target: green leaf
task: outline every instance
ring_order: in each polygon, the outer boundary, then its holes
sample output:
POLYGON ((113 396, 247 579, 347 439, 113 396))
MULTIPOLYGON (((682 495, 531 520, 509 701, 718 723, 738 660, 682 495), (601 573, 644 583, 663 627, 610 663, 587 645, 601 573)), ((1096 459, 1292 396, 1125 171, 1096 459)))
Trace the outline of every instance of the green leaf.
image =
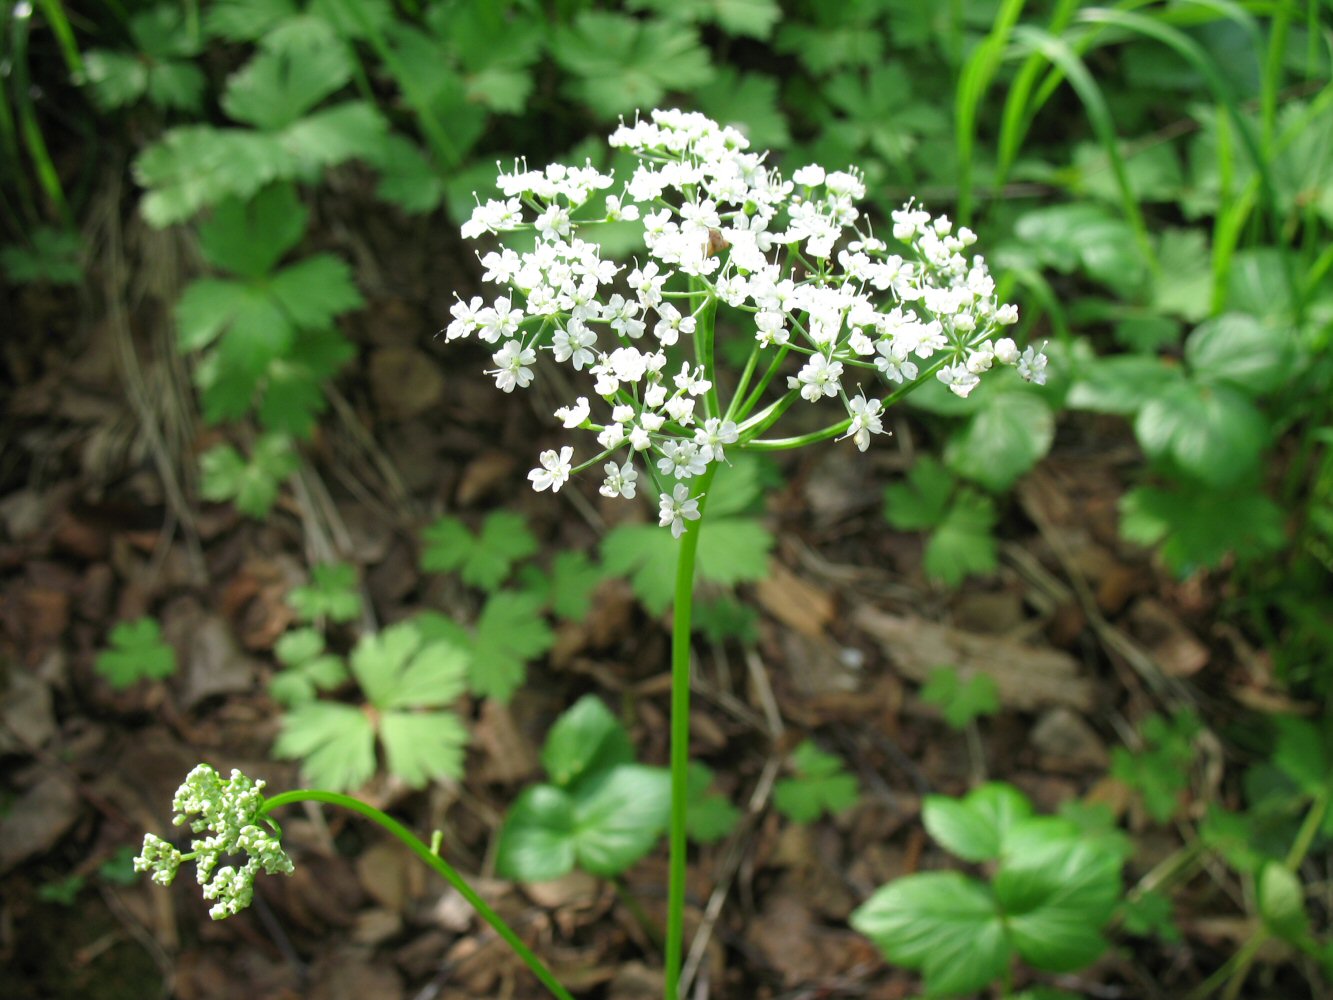
POLYGON ((11 281, 20 284, 45 282, 55 285, 81 284, 83 280, 83 271, 80 260, 83 243, 78 233, 47 226, 38 226, 29 233, 30 247, 20 244, 10 245, 0 248, 0 265, 11 281))
POLYGON ((335 622, 346 622, 354 620, 361 613, 361 597, 359 593, 356 568, 348 564, 336 563, 332 564, 317 564, 311 568, 311 583, 293 588, 287 596, 287 601, 296 612, 300 620, 309 622, 325 618, 335 622))
POLYGON ((707 766, 692 760, 689 765, 687 803, 687 833, 690 839, 699 844, 713 843, 730 834, 735 828, 741 817, 741 811, 722 795, 709 790, 713 780, 713 773, 707 766))
POLYGON ((1014 825, 1005 835, 1003 859, 993 883, 995 897, 1006 917, 1006 923, 1018 954, 1031 965, 1048 971, 1069 972, 1091 964, 1108 946, 1100 932, 1122 894, 1120 857, 1102 851, 1080 839, 1075 829, 1065 821, 1040 816, 1014 825))
POLYGON ((284 183, 269 186, 252 198, 230 198, 217 205, 210 220, 199 227, 200 244, 205 256, 214 266, 240 276, 254 278, 268 274, 280 259, 299 242, 306 228, 308 214, 292 185, 284 183))
POLYGON ((269 284, 271 292, 298 327, 321 329, 329 326, 338 314, 361 307, 364 303, 351 275, 350 269, 344 261, 329 254, 319 254, 300 261, 284 269, 274 276, 269 284))
POLYGON ((978 717, 997 713, 1000 707, 997 683, 990 675, 983 673, 972 673, 964 679, 952 667, 941 667, 932 671, 921 691, 922 700, 939 708, 947 724, 954 729, 963 729, 978 717))
POLYGON ((302 44, 262 50, 229 79, 221 100, 224 111, 234 119, 268 132, 280 131, 303 116, 323 100, 346 85, 352 77, 352 59, 346 46, 327 26, 322 29, 312 28, 302 32, 302 44))
POLYGON ((1141 937, 1157 937, 1164 943, 1175 944, 1180 942, 1181 936, 1173 918, 1173 909, 1170 899, 1159 891, 1150 890, 1135 898, 1127 899, 1121 909, 1123 927, 1128 934, 1141 937))
POLYGON ((624 763, 603 773, 589 775, 573 790, 575 854, 578 866, 591 874, 611 877, 622 873, 648 853, 666 830, 670 808, 670 775, 665 769, 624 763))
POLYGON ((923 821, 927 830, 943 847, 964 860, 975 862, 993 860, 1000 856, 1008 831, 1017 823, 1033 815, 1031 803, 1018 790, 1007 784, 990 783, 980 787, 961 800, 934 795, 926 797, 922 805, 923 821))
POLYGON ((1023 245, 1023 251, 1037 264, 1067 274, 1080 267, 1089 276, 1131 298, 1147 281, 1149 273, 1140 253, 1132 227, 1102 206, 1088 201, 1039 209, 1026 213, 1015 224, 1014 232, 1023 245))
POLYGON ((784 149, 791 141, 786 118, 780 108, 778 79, 756 73, 742 73, 733 67, 720 67, 712 82, 694 90, 694 99, 702 111, 719 124, 736 128, 746 136, 754 149, 784 149))
POLYGON ((541 762, 547 774, 557 786, 571 787, 587 775, 608 770, 614 766, 633 762, 633 750, 628 733, 599 698, 590 694, 584 696, 569 709, 565 711, 551 728, 541 754, 541 762))
POLYGON ((1198 326, 1185 341, 1185 357, 1194 376, 1208 383, 1227 383, 1248 396, 1255 397, 1273 392, 1288 381, 1293 361, 1292 343, 1287 331, 1274 328, 1242 313, 1228 313, 1213 318, 1198 326))
POLYGON ((1259 914, 1270 931, 1278 937, 1293 944, 1298 944, 1308 939, 1310 929, 1308 915, 1305 908, 1304 889, 1300 878, 1282 863, 1270 859, 1260 869, 1257 881, 1257 898, 1259 914))
POLYGON ((374 106, 360 101, 348 101, 312 113, 289 126, 277 137, 280 148, 288 155, 283 175, 309 181, 317 180, 322 170, 352 159, 361 159, 371 163, 377 159, 387 128, 387 122, 374 106))
POLYGON ((478 535, 474 537, 460 521, 451 517, 442 518, 423 532, 426 545, 422 555, 422 569, 428 572, 458 572, 466 584, 493 592, 508 576, 516 562, 537 552, 537 543, 522 515, 505 511, 497 511, 486 518, 478 535))
POLYGON ((248 463, 229 445, 218 445, 201 456, 201 492, 205 499, 216 502, 234 501, 238 510, 253 517, 265 517, 275 501, 280 483, 297 469, 298 461, 286 436, 270 434, 260 438, 248 463))
POLYGON ((261 39, 281 23, 296 16, 297 10, 292 0, 216 0, 208 6, 205 15, 205 29, 210 36, 233 42, 256 41, 261 39))
POLYGON ((136 157, 132 168, 137 182, 147 190, 141 206, 144 217, 152 226, 161 227, 186 220, 203 208, 230 196, 249 197, 272 180, 292 177, 296 171, 291 158, 275 138, 246 130, 219 129, 199 124, 172 129, 136 157))
POLYGON ((476 626, 469 685, 474 694, 507 701, 526 677, 526 662, 544 654, 552 645, 554 636, 541 614, 541 601, 529 594, 498 592, 489 599, 476 626))
POLYGON ((497 848, 496 868, 503 876, 528 881, 544 881, 560 877, 576 866, 592 874, 609 877, 621 874, 650 851, 665 830, 670 806, 670 780, 666 770, 624 763, 609 770, 590 775, 571 792, 548 785, 533 786, 522 793, 506 817, 497 848))
MULTIPOLYGON (((774 535, 755 519, 735 517, 710 520, 705 518, 702 525, 697 569, 701 579, 710 583, 728 586, 761 580, 767 575, 770 554, 775 542, 774 535)), ((665 529, 657 528, 659 534, 667 536, 668 541, 675 542, 665 529)))
POLYGON ((783 13, 775 0, 631 0, 628 6, 634 10, 651 10, 667 18, 694 24, 715 23, 729 34, 765 39, 770 37, 775 26, 781 19, 783 13))
POLYGON ((795 822, 806 823, 815 821, 826 813, 832 814, 840 812, 855 804, 860 794, 859 784, 854 776, 846 772, 841 758, 821 750, 808 738, 795 749, 791 759, 797 776, 776 782, 773 791, 774 807, 795 822))
POLYGON ((1283 511, 1267 497, 1252 491, 1229 492, 1209 489, 1205 486, 1180 483, 1169 489, 1141 487, 1132 490, 1121 499, 1121 534, 1128 540, 1145 545, 1160 545, 1162 557, 1170 568, 1183 578, 1198 569, 1217 567, 1230 552, 1252 557, 1279 550, 1287 538, 1283 511))
POLYGON ((881 888, 851 914, 850 926, 872 940, 890 962, 924 973, 927 997, 974 993, 1006 973, 1012 953, 996 903, 985 886, 956 872, 931 872, 905 876, 881 888))
POLYGON ((1145 403, 1135 422, 1136 437, 1148 455, 1209 486, 1224 488, 1254 471, 1269 437, 1268 421, 1243 394, 1225 384, 1199 385, 1183 381, 1145 403))
POLYGON ((1156 357, 1128 354, 1094 358, 1079 366, 1077 377, 1065 401, 1068 408, 1129 416, 1134 414, 1148 401, 1183 380, 1180 371, 1156 357))
POLYGON ((1189 713, 1180 712, 1168 720, 1160 716, 1148 716, 1140 726, 1144 747, 1136 753, 1120 746, 1113 749, 1111 774, 1140 793, 1148 813, 1159 822, 1166 822, 1179 810, 1181 794, 1189 787, 1189 773, 1195 757, 1193 739, 1199 728, 1198 720, 1189 713))
POLYGON ((174 673, 177 665, 174 649, 163 641, 158 623, 150 617, 118 623, 112 630, 108 638, 111 648, 98 653, 94 663, 97 673, 103 677, 117 690, 123 690, 143 679, 162 679, 174 673))
POLYGON ((500 876, 526 882, 543 882, 560 878, 573 870, 576 860, 574 837, 575 818, 573 802, 568 793, 553 786, 541 784, 524 790, 508 811, 498 839, 496 855, 496 869, 500 876))
POLYGON ((1206 235, 1202 229, 1166 229, 1158 240, 1159 272, 1154 284, 1152 303, 1158 310, 1194 323, 1202 320, 1211 313, 1213 282, 1212 266, 1206 235))
POLYGON ((1270 761, 1298 786, 1306 795, 1316 796, 1333 787, 1333 770, 1325 740, 1317 726, 1310 721, 1290 716, 1277 715, 1270 718, 1277 731, 1276 742, 1270 761))
POLYGON ((84 55, 85 81, 91 88, 94 102, 103 110, 109 110, 133 104, 146 94, 148 83, 148 64, 129 53, 93 49, 84 55))
POLYGON ((574 78, 568 86, 574 95, 604 119, 637 109, 657 107, 668 90, 687 90, 707 83, 714 74, 706 51, 692 27, 660 21, 643 21, 627 15, 608 11, 584 11, 577 14, 571 27, 558 27, 551 41, 551 52, 557 62, 574 78))
POLYGON ((1048 451, 1054 438, 1054 416, 1048 406, 1035 392, 1011 391, 991 396, 960 432, 952 436, 946 449, 946 461, 954 472, 998 492, 1008 490, 1020 476, 1030 470, 1048 451))
POLYGON ((324 637, 316 629, 306 627, 292 630, 280 637, 274 648, 275 655, 285 668, 273 678, 270 684, 270 695, 288 708, 314 699, 318 692, 336 688, 347 679, 347 671, 340 658, 324 652, 324 637))
POLYGON ((298 706, 283 717, 282 726, 272 752, 277 759, 300 759, 302 773, 311 785, 335 791, 347 791, 364 785, 375 772, 374 729, 371 720, 361 709, 348 705, 324 701, 311 701, 298 706))
POLYGON ((941 525, 946 519, 955 483, 953 476, 932 456, 922 455, 907 473, 906 482, 886 486, 884 515, 891 526, 900 531, 927 530, 941 525))
POLYGON ((759 615, 756 609, 731 597, 723 596, 707 602, 696 600, 693 619, 694 630, 704 635, 712 642, 719 643, 734 640, 744 645, 755 645, 759 639, 759 615))
POLYGON ((444 191, 443 179, 414 142, 397 133, 387 136, 375 161, 381 176, 376 189, 377 197, 396 205, 408 214, 422 214, 433 210, 440 204, 444 191))
POLYGON ((993 532, 997 517, 993 500, 973 490, 966 489, 959 492, 945 519, 931 535, 925 549, 923 564, 927 576, 950 587, 957 587, 967 576, 992 572, 998 564, 997 547, 993 532))
POLYGON ((460 778, 464 771, 464 751, 469 734, 458 716, 450 712, 433 712, 417 713, 401 711, 386 711, 380 717, 380 737, 384 745, 388 770, 412 788, 422 788, 431 780, 460 778))
POLYGON ((410 620, 395 624, 377 634, 363 635, 350 656, 351 669, 371 704, 382 711, 420 707, 436 707, 450 704, 465 692, 469 658, 464 650, 445 641, 423 642, 423 637, 416 623, 410 620))

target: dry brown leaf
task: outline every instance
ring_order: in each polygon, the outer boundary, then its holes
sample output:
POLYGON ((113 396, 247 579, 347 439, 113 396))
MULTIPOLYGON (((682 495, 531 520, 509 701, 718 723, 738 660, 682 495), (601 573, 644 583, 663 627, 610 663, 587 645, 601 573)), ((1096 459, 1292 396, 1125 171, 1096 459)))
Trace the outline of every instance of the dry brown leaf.
POLYGON ((768 575, 754 586, 756 597, 765 610, 785 625, 808 636, 816 637, 821 635, 833 617, 835 606, 833 596, 794 574, 778 560, 770 560, 768 575))

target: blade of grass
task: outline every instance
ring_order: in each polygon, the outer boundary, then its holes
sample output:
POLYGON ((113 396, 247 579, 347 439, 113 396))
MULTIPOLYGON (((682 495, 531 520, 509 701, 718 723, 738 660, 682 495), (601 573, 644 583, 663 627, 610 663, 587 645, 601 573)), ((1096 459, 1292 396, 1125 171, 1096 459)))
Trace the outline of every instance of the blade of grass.
POLYGON ((962 224, 969 224, 971 217, 973 182, 973 159, 975 150, 977 111, 1001 63, 1012 32, 1027 0, 1005 0, 1000 9, 994 28, 974 50, 962 68, 956 89, 955 104, 955 136, 958 164, 958 201, 955 213, 962 224))
POLYGON ((82 82, 84 75, 84 64, 69 21, 59 0, 37 0, 38 5, 48 25, 54 34, 67 67, 73 79, 77 82, 82 82))
POLYGON ((17 112, 17 125, 43 193, 66 225, 71 225, 68 206, 59 177, 46 145, 33 104, 28 69, 28 43, 33 8, 21 5, 14 9, 11 24, 10 54, 12 79, 11 92, 17 112))
POLYGON ((1159 273, 1159 265, 1146 224, 1131 186, 1111 114, 1101 90, 1084 63, 1065 41, 1035 27, 1019 26, 1014 33, 1015 41, 1025 49, 1041 52, 1051 63, 1060 67, 1083 104, 1090 122, 1109 158, 1125 215, 1133 231, 1141 253, 1154 275, 1159 273))

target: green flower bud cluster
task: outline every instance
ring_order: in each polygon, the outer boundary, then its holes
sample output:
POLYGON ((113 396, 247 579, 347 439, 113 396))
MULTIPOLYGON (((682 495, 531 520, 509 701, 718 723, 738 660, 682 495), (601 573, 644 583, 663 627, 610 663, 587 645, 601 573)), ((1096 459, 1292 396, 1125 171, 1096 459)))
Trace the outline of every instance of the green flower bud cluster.
POLYGON ((202 763, 192 770, 173 798, 174 826, 188 825, 195 836, 187 854, 153 834, 146 834, 140 855, 133 860, 136 872, 151 872, 152 881, 166 887, 172 883, 182 862, 192 860, 196 862, 198 883, 203 887, 203 897, 216 903, 209 910, 212 919, 222 919, 238 912, 252 902, 254 880, 258 872, 291 874, 294 866, 280 845, 278 826, 262 814, 265 801, 262 792, 265 781, 253 781, 236 769, 225 780, 210 766, 202 763), (219 866, 226 856, 244 855, 247 861, 239 867, 229 864, 219 866))

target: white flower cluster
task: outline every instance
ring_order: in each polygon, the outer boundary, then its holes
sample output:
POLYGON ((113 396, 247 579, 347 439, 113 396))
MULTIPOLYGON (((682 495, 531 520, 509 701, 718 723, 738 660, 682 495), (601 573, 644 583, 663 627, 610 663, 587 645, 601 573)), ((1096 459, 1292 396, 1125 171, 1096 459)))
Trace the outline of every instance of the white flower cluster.
MULTIPOLYGON (((498 178, 504 199, 479 204, 462 232, 468 238, 522 229, 536 230, 536 246, 524 254, 505 247, 483 255, 484 279, 504 289, 497 297, 455 303, 447 339, 474 336, 495 347, 490 374, 505 393, 531 385, 539 350, 589 376, 606 410, 595 415, 586 395, 554 413, 565 427, 594 430, 601 452, 577 468, 606 461, 603 495, 633 497, 638 483, 637 456, 660 489, 661 523, 679 536, 690 513, 688 490, 663 488, 664 479, 688 480, 724 458, 726 446, 754 442, 795 400, 839 399, 846 417, 836 428, 864 451, 883 427, 885 399, 930 373, 963 397, 995 363, 1015 365, 1024 378, 1043 383, 1045 356, 994 334, 1017 319, 1016 307, 999 303, 984 259, 965 254, 977 237, 910 202, 891 216, 894 247, 862 225, 857 203, 866 193, 860 173, 805 165, 787 180, 737 132, 696 113, 661 110, 616 130, 609 143, 632 152, 641 162, 617 193, 615 177, 592 168, 552 165, 538 171, 521 164, 498 178), (712 353, 713 317, 720 302, 753 329, 752 358, 729 405, 720 404, 712 353), (581 229, 610 221, 640 222, 647 259, 623 267, 602 258, 599 245, 579 237, 581 229), (762 398, 777 375, 778 400, 762 398), (767 370, 752 387, 752 373, 767 370)), ((558 491, 575 470, 572 447, 543 452, 530 477, 535 489, 558 491)))
POLYGON ((275 834, 260 826, 264 781, 252 781, 237 769, 225 780, 208 764, 200 764, 190 772, 173 799, 174 825, 189 825, 193 834, 209 834, 193 839, 190 853, 184 854, 162 838, 147 833, 140 855, 133 860, 136 872, 152 872, 152 882, 169 887, 183 861, 194 860, 204 898, 216 901, 209 911, 213 919, 222 919, 248 906, 253 898, 253 883, 258 872, 291 874, 294 867, 275 834), (239 868, 230 865, 218 866, 225 856, 244 854, 248 860, 239 868))

